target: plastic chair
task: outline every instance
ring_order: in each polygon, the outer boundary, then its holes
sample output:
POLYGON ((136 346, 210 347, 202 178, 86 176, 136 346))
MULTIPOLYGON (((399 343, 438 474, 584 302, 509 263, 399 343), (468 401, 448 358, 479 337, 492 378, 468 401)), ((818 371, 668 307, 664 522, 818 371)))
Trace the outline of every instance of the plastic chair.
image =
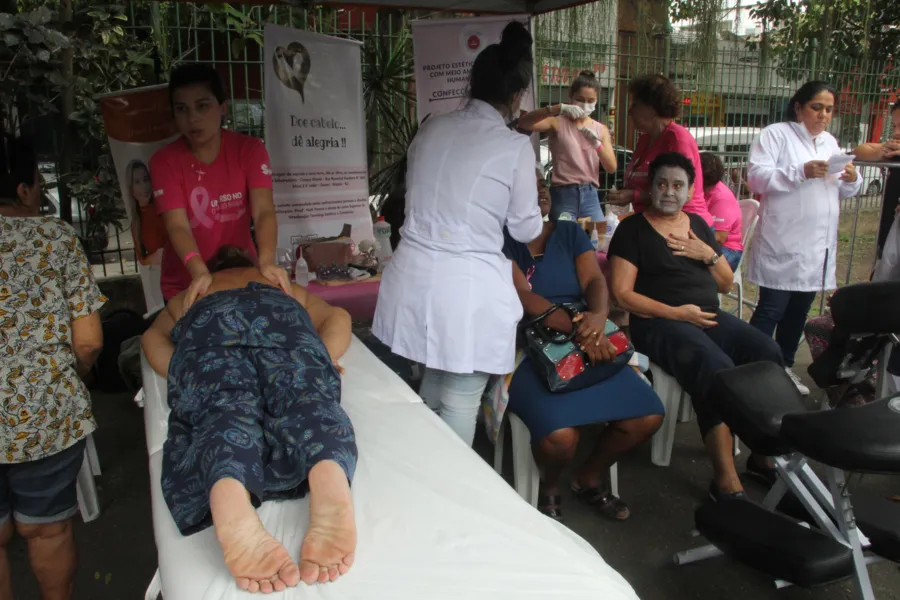
MULTIPOLYGON (((507 412, 499 431, 494 454, 494 467, 496 472, 502 476, 505 437, 507 429, 511 429, 512 439, 514 474, 514 486, 517 493, 527 502, 536 508, 539 494, 539 470, 533 458, 530 433, 527 427, 519 417, 513 413, 507 412)), ((609 472, 611 492, 618 497, 617 464, 613 464, 609 472)))
MULTIPOLYGON (((662 426, 654 435, 651 442, 651 462, 656 465, 666 467, 670 465, 675 436, 675 426, 680 422, 693 421, 694 415, 690 396, 684 392, 676 380, 657 365, 650 362, 649 369, 652 376, 653 389, 661 399, 665 410, 665 414, 662 426)), ((736 435, 734 441, 734 456, 738 456, 740 452, 739 441, 736 435)))
POLYGON ((99 460, 93 438, 90 434, 87 438, 83 463, 76 480, 76 493, 80 512, 85 523, 95 520, 99 517, 100 513, 99 499, 94 477, 101 474, 99 460))
POLYGON ((737 296, 730 293, 726 296, 737 300, 738 304, 738 317, 743 320, 743 308, 744 304, 742 278, 742 266, 744 257, 748 253, 750 243, 759 219, 758 213, 759 209, 759 202, 753 199, 745 199, 739 201, 742 215, 742 243, 744 247, 743 253, 735 271, 733 284, 737 289, 737 296))
POLYGON ((159 570, 157 569, 145 593, 144 600, 157 600, 162 594, 161 579, 159 570))

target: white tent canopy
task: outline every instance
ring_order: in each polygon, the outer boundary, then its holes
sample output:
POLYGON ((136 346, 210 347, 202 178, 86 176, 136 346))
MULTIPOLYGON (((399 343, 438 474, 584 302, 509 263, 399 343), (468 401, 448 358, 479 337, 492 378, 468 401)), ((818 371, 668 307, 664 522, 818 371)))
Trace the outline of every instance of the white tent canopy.
POLYGON ((394 1, 374 0, 356 0, 352 2, 330 1, 326 0, 315 3, 325 5, 332 5, 351 4, 355 6, 374 6, 443 11, 520 14, 525 13, 542 13, 588 3, 584 1, 546 0, 411 0, 407 1, 399 0, 394 1))

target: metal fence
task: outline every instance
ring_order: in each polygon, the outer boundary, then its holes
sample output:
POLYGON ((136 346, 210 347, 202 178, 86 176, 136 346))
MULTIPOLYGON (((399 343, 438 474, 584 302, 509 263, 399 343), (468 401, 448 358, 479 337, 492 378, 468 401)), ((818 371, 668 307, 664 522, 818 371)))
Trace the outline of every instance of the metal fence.
MULTIPOLYGON (((834 56, 823 62, 813 54, 794 64, 781 64, 766 59, 764 50, 749 48, 746 40, 723 36, 712 59, 696 56, 697 41, 690 32, 649 39, 636 35, 619 35, 610 1, 539 17, 534 21, 537 104, 541 105, 568 100, 568 85, 581 69, 594 71, 602 84, 597 115, 614 133, 621 163, 626 162, 637 135, 628 119, 627 82, 634 76, 651 72, 665 73, 682 88, 684 96, 680 122, 692 130, 702 151, 717 152, 731 168, 733 189, 741 195, 741 176, 751 141, 762 127, 779 120, 788 99, 801 82, 814 77, 831 81, 840 92, 831 130, 845 149, 882 137, 889 105, 900 86, 900 72, 884 64, 860 63, 834 56)), ((414 18, 448 17, 454 14, 374 9, 297 8, 281 5, 261 6, 132 1, 128 28, 141 40, 150 40, 156 48, 156 74, 148 84, 163 81, 168 70, 180 61, 213 63, 227 84, 231 109, 227 126, 255 136, 264 137, 262 27, 268 22, 363 41, 363 76, 367 110, 367 131, 370 173, 375 174, 400 159, 416 125, 409 21, 414 18), (386 110, 396 115, 385 119, 386 110)), ((135 272, 127 227, 110 241, 101 275, 135 272)), ((862 198, 843 202, 844 209, 865 215, 880 206, 883 172, 867 171, 862 198)))

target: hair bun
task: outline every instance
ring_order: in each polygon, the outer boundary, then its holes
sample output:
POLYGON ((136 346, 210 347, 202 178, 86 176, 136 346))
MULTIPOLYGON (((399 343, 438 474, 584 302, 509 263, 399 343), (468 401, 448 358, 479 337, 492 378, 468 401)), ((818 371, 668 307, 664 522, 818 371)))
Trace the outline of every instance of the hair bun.
POLYGON ((508 68, 516 64, 524 58, 530 57, 533 43, 532 36, 524 24, 518 21, 512 21, 507 24, 502 33, 501 40, 499 44, 500 55, 503 66, 508 68))
POLYGON ((596 79, 596 75, 593 71, 589 70, 582 70, 579 74, 578 76, 581 77, 591 79, 596 79))

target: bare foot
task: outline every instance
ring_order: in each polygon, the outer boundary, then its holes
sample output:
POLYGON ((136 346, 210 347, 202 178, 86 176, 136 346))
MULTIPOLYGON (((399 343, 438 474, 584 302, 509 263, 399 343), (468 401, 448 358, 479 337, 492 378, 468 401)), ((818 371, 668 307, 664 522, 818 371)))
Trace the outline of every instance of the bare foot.
POLYGON ((225 563, 239 588, 252 592, 270 593, 297 585, 300 580, 300 571, 284 547, 265 530, 250 502, 248 494, 240 483, 232 479, 222 479, 214 485, 210 495, 210 502, 217 538, 223 551, 225 563))
POLYGON ((357 541, 354 512, 348 479, 342 468, 335 461, 322 461, 314 466, 309 475, 310 497, 310 525, 301 547, 300 579, 307 584, 331 582, 346 573, 352 565, 357 541))

